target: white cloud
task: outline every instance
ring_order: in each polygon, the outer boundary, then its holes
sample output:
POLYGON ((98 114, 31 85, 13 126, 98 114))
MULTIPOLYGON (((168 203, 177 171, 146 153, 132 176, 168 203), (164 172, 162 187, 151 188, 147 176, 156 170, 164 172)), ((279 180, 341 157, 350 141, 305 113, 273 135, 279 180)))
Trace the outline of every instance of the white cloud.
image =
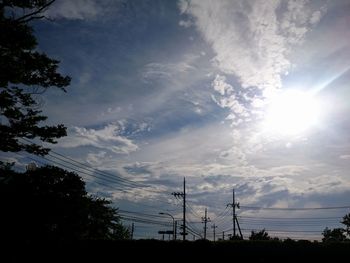
POLYGON ((186 0, 180 0, 178 4, 180 11, 181 14, 185 13, 187 10, 189 6, 189 2, 186 0))
POLYGON ((339 158, 345 160, 349 160, 350 159, 350 155, 342 155, 340 156, 339 157, 339 158))
MULTIPOLYGON (((225 76, 218 74, 212 82, 212 87, 220 95, 213 95, 212 99, 221 107, 229 110, 226 120, 230 121, 232 127, 236 129, 231 148, 222 152, 221 158, 230 158, 238 155, 240 160, 247 160, 248 154, 255 154, 272 141, 275 138, 264 138, 257 124, 263 116, 263 108, 266 104, 266 99, 275 93, 282 85, 282 77, 290 68, 293 62, 288 59, 294 47, 303 43, 306 33, 320 20, 326 9, 316 4, 311 5, 308 0, 284 1, 261 1, 257 0, 247 1, 241 0, 235 1, 223 0, 219 1, 201 0, 182 0, 179 5, 180 13, 192 21, 205 40, 211 45, 215 55, 213 60, 218 69, 227 75, 234 75, 240 85, 233 87, 225 76)), ((248 164, 244 161, 242 165, 248 164)))
POLYGON ((179 25, 183 27, 188 28, 193 25, 193 22, 189 20, 180 20, 179 23, 179 25))
POLYGON ((310 23, 313 24, 317 24, 320 20, 322 16, 322 12, 320 11, 315 11, 312 15, 310 19, 310 23))
POLYGON ((100 151, 96 153, 88 153, 86 160, 89 164, 98 166, 102 164, 103 162, 103 160, 106 156, 107 152, 105 151, 100 151))
POLYGON ((292 63, 287 58, 293 44, 299 44, 311 25, 319 21, 322 13, 313 10, 307 5, 308 1, 289 1, 286 8, 278 1, 228 1, 190 0, 181 2, 180 6, 181 12, 193 17, 197 28, 216 53, 215 60, 218 66, 224 73, 233 74, 238 77, 243 87, 258 87, 268 93, 281 86, 281 75, 285 73, 292 63), (309 22, 309 16, 313 16, 309 22))
POLYGON ((56 2, 46 11, 46 15, 51 18, 59 19, 64 18, 62 19, 79 20, 93 19, 98 16, 102 16, 108 11, 108 7, 110 7, 113 2, 109 0, 108 1, 84 0, 61 0, 56 2))
POLYGON ((73 148, 81 146, 91 146, 102 149, 108 150, 117 154, 128 154, 137 150, 138 146, 131 140, 121 135, 120 134, 123 128, 120 124, 110 124, 100 129, 89 129, 82 127, 73 127, 67 137, 60 140, 59 147, 68 148, 73 148))
POLYGON ((190 71, 191 70, 195 69, 193 66, 186 62, 181 62, 177 63, 150 63, 144 66, 142 73, 142 77, 145 82, 163 79, 173 80, 178 74, 186 73, 190 71))
POLYGON ((234 90, 232 86, 226 82, 226 77, 224 76, 216 75, 215 79, 213 80, 212 87, 223 96, 227 94, 228 95, 230 95, 234 90))
POLYGON ((221 95, 218 99, 214 96, 211 98, 221 107, 230 109, 231 113, 225 119, 232 120, 232 125, 237 126, 246 118, 250 116, 249 111, 244 104, 240 102, 240 101, 233 92, 235 91, 232 86, 226 82, 226 78, 223 76, 217 75, 213 81, 211 86, 221 95))

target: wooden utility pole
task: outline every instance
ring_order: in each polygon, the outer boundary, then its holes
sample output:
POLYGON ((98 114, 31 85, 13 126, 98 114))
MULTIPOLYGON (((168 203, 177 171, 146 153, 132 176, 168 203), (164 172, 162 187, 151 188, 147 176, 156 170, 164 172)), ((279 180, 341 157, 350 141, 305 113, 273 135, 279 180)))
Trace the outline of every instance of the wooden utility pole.
POLYGON ((134 230, 134 223, 132 223, 131 230, 131 240, 133 240, 134 230))
POLYGON ((183 187, 183 241, 187 240, 186 239, 186 185, 185 187, 186 183, 185 178, 184 176, 183 187))
POLYGON ((202 217, 202 223, 204 223, 204 239, 206 239, 207 226, 207 222, 210 222, 211 221, 210 218, 207 217, 207 208, 205 208, 205 215, 206 216, 202 217))
POLYGON ((216 230, 214 230, 218 227, 215 225, 215 223, 211 226, 213 229, 214 243, 216 240, 216 230))
POLYGON ((231 206, 233 210, 232 222, 233 224, 233 235, 232 237, 233 239, 236 238, 236 222, 238 227, 238 228, 240 235, 240 236, 243 240, 243 237, 238 221, 236 214, 236 206, 239 210, 240 207, 238 202, 235 202, 235 192, 233 188, 233 195, 232 204, 228 204, 227 206, 231 206))
POLYGON ((233 200, 232 204, 233 212, 233 236, 236 237, 236 219, 235 206, 236 208, 235 199, 235 193, 233 188, 233 200))
POLYGON ((183 228, 181 233, 183 236, 183 241, 187 240, 186 239, 186 206, 186 183, 185 178, 184 176, 183 187, 183 192, 173 192, 172 195, 173 195, 177 198, 181 196, 182 198, 183 196, 183 223, 182 228, 183 228))

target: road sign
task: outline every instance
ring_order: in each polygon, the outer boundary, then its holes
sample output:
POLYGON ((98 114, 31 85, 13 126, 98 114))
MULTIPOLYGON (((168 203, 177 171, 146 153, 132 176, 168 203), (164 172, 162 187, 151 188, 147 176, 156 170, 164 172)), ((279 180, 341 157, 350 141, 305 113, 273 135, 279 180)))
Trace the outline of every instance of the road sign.
POLYGON ((172 230, 169 230, 165 231, 158 231, 158 234, 173 234, 173 231, 172 230))

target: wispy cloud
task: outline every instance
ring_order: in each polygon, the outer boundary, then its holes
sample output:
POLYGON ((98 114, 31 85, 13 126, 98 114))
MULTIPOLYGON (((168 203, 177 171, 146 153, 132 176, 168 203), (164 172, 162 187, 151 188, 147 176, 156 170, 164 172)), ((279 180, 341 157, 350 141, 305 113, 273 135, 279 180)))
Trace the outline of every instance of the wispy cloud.
POLYGON ((176 63, 156 63, 156 62, 145 65, 142 72, 142 77, 144 81, 152 81, 165 79, 168 80, 173 80, 177 78, 174 78, 180 74, 187 73, 188 73, 192 70, 196 69, 195 68, 194 66, 190 64, 191 62, 197 58, 197 56, 192 56, 191 58, 187 58, 186 60, 176 63))
POLYGON ((340 156, 339 157, 339 158, 345 160, 349 160, 350 159, 350 155, 342 155, 340 156))
POLYGON ((90 165, 99 166, 103 163, 103 160, 106 156, 107 152, 105 151, 99 151, 96 153, 88 153, 86 159, 86 160, 90 165))
POLYGON ((138 149, 138 146, 131 140, 119 134, 122 132, 122 127, 118 124, 109 124, 104 127, 100 129, 89 129, 82 127, 73 127, 70 129, 68 137, 61 139, 58 146, 64 148, 73 148, 83 146, 92 146, 101 149, 105 149, 117 154, 128 154, 138 149))
POLYGON ((243 87, 257 87, 263 90, 266 94, 282 86, 281 75, 285 74, 291 66, 288 56, 293 45, 300 44, 312 25, 316 24, 320 19, 324 8, 314 9, 305 0, 284 2, 276 1, 207 1, 180 1, 181 12, 194 18, 196 27, 211 46, 216 54, 214 60, 219 68, 225 73, 236 75, 243 87))
POLYGON ((215 92, 212 96, 217 105, 229 111, 226 118, 233 128, 231 148, 221 152, 220 157, 229 160, 233 158, 240 160, 240 165, 245 166, 249 164, 249 156, 254 155, 259 151, 263 151, 265 146, 278 138, 266 137, 262 134, 259 124, 264 114, 263 109, 268 98, 281 88, 283 78, 294 66, 293 62, 290 57, 295 47, 300 46, 303 42, 307 33, 318 23, 327 10, 323 2, 311 3, 305 0, 291 1, 215 1, 183 0, 179 2, 180 12, 184 18, 191 22, 214 51, 213 64, 221 73, 216 75, 211 85, 215 92))
POLYGON ((109 10, 109 8, 113 7, 116 2, 122 2, 120 1, 114 1, 106 0, 102 1, 92 0, 73 0, 75 1, 67 0, 61 0, 56 2, 46 11, 46 15, 51 18, 57 19, 80 20, 85 20, 94 19, 98 17, 106 14, 109 10))

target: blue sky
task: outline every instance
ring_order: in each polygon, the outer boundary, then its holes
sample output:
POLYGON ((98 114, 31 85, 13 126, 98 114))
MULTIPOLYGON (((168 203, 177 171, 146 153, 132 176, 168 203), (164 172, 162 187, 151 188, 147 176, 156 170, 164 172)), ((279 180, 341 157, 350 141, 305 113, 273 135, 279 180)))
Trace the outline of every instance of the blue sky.
MULTIPOLYGON (((186 177, 190 209, 188 218, 200 232, 203 226, 197 223, 207 207, 209 215, 218 226, 218 232, 231 228, 230 213, 225 207, 231 200, 232 188, 236 188, 236 196, 242 206, 277 207, 320 207, 349 205, 350 195, 349 161, 350 157, 349 111, 350 51, 350 3, 344 0, 229 1, 190 0, 178 1, 132 1, 58 0, 46 13, 53 21, 36 21, 34 26, 40 50, 61 61, 60 71, 73 77, 67 93, 51 90, 45 93, 43 111, 49 118, 49 123, 64 123, 68 128, 68 136, 53 147, 54 151, 99 169, 138 182, 144 186, 122 191, 100 185, 86 175, 89 191, 108 197, 121 209, 151 214, 166 211, 181 219, 181 205, 170 193, 181 190, 182 177, 186 177), (298 98, 287 94, 289 109, 281 108, 278 102, 273 113, 286 111, 287 113, 268 123, 269 108, 286 90, 298 91, 298 98), (308 115, 313 106, 308 102, 303 106, 302 96, 310 93, 318 104, 318 113, 314 125, 300 124, 298 120, 308 115)), ((334 219, 307 229, 318 231, 327 226, 334 227, 348 210, 321 210, 299 211, 251 210, 239 209, 244 228, 282 229, 266 221, 257 226, 242 217, 334 217, 334 219)), ((139 225, 137 237, 157 237, 158 226, 139 225)), ((289 221, 283 229, 306 230, 306 225, 294 226, 289 221)), ((295 237, 307 237, 311 233, 299 232, 295 237)), ((311 238, 321 236, 315 232, 311 238)))

